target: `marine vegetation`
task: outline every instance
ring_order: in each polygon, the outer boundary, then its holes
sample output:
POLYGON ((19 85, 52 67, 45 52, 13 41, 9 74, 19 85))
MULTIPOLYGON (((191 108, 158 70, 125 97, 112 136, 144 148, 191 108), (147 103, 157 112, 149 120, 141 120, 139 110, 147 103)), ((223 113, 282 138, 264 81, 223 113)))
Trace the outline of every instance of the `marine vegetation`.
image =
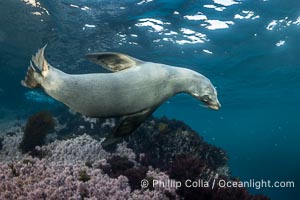
POLYGON ((36 114, 30 117, 29 118, 26 124, 23 137, 19 147, 20 147, 22 153, 26 153, 30 151, 32 152, 34 151, 36 146, 40 146, 44 144, 45 144, 45 139, 47 134, 52 131, 54 130, 55 122, 52 115, 48 112, 44 111, 36 114))
POLYGON ((165 183, 173 181, 183 182, 189 179, 196 182, 203 181, 211 183, 212 180, 236 180, 230 173, 227 163, 228 158, 225 151, 206 142, 192 129, 182 122, 165 118, 150 118, 128 138, 117 146, 111 153, 104 150, 102 144, 103 139, 117 123, 117 119, 97 119, 89 118, 63 110, 58 110, 55 114, 57 121, 57 131, 48 135, 49 131, 54 129, 54 118, 48 113, 39 113, 29 118, 24 130, 17 128, 14 136, 4 135, 4 141, 11 141, 3 146, 4 150, 0 152, 0 199, 63 199, 67 198, 74 199, 153 199, 172 200, 178 199, 193 200, 197 199, 214 200, 267 200, 268 198, 262 195, 251 195, 246 188, 195 187, 179 187, 154 185, 154 180, 165 183), (35 152, 48 152, 43 157, 37 158, 29 155, 35 152), (17 153, 15 147, 21 141, 21 147, 27 147, 27 153, 21 149, 17 153), (150 184, 146 187, 141 187, 141 180, 147 180, 150 184), (45 140, 46 135, 53 138, 51 140, 45 140))
POLYGON ((4 140, 1 136, 0 139, 0 152, 3 146, 3 140, 4 140))
POLYGON ((196 158, 191 155, 180 155, 175 158, 173 163, 170 167, 168 173, 170 178, 183 183, 187 180, 191 180, 191 182, 196 182, 201 185, 198 187, 188 187, 184 184, 176 190, 177 194, 187 200, 203 199, 208 200, 218 200, 216 199, 225 200, 266 200, 270 198, 260 195, 252 195, 248 192, 246 188, 238 187, 233 187, 229 188, 223 187, 219 187, 216 183, 214 188, 211 187, 213 180, 218 183, 218 180, 225 180, 227 181, 235 179, 221 174, 213 174, 209 166, 206 165, 205 161, 202 161, 196 158), (208 183, 206 187, 204 182, 208 183))
POLYGON ((78 177, 79 175, 78 179, 79 181, 86 182, 90 180, 90 176, 88 175, 86 170, 84 169, 83 169, 79 171, 79 173, 78 177))
MULTIPOLYGON (((214 169, 225 166, 228 160, 227 153, 222 149, 207 143, 198 133, 182 122, 174 119, 170 120, 165 117, 159 118, 151 117, 129 137, 125 138, 130 148, 138 155, 142 155, 139 158, 144 166, 152 166, 164 170, 168 170, 168 166, 170 165, 177 155, 185 154, 189 154, 201 159, 203 158, 208 166, 214 169)), ((107 137, 107 134, 112 132, 118 122, 118 119, 99 119, 83 117, 78 114, 75 114, 61 110, 57 115, 58 120, 65 125, 57 134, 59 139, 65 139, 72 138, 85 133, 96 139, 107 137)))
POLYGON ((102 166, 99 167, 112 178, 116 178, 122 175, 126 176, 128 179, 130 187, 131 185, 131 190, 140 189, 141 189, 141 180, 145 179, 147 174, 148 168, 140 166, 141 167, 135 167, 135 164, 131 161, 127 159, 129 158, 118 156, 114 156, 107 161, 108 165, 102 166))

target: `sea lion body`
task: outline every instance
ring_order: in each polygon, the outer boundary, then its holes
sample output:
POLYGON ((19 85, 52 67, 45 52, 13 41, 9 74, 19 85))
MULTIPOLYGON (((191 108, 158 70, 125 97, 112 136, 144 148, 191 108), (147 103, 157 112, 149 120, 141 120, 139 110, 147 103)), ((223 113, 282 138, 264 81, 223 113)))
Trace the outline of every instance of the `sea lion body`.
POLYGON ((138 112, 154 106, 158 106, 168 98, 180 92, 181 88, 176 84, 177 74, 179 74, 181 70, 165 65, 153 63, 146 63, 139 66, 121 71, 117 73, 95 73, 89 74, 71 75, 55 69, 55 72, 49 72, 49 76, 44 80, 43 87, 46 93, 76 111, 90 117, 113 117, 122 116, 138 112), (56 81, 55 85, 51 84, 56 81))
POLYGON ((106 52, 102 53, 89 54, 86 56, 89 60, 98 64, 114 73, 69 74, 65 73, 50 65, 44 57, 45 46, 33 56, 24 81, 22 81, 22 85, 31 88, 41 88, 50 96, 66 105, 75 111, 90 117, 106 118, 111 117, 121 117, 121 121, 114 133, 114 137, 122 137, 132 132, 167 99, 179 93, 188 93, 203 102, 209 107, 216 110, 220 109, 220 104, 217 98, 217 92, 211 83, 209 79, 199 73, 189 69, 150 62, 145 62, 123 54, 106 52))

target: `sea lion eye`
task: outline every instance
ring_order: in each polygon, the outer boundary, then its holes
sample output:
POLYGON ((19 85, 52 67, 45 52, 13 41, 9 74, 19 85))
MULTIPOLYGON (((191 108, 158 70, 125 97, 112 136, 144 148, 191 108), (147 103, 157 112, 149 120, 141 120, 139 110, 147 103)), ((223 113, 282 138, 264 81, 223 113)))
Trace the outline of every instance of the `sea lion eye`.
POLYGON ((209 97, 208 95, 204 95, 202 98, 202 99, 204 102, 208 102, 210 98, 209 97))

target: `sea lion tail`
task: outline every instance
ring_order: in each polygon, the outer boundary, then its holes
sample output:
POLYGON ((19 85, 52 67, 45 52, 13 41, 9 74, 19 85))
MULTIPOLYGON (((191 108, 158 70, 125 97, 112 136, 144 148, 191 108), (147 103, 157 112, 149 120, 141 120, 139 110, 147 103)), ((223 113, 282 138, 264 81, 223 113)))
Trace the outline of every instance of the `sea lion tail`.
POLYGON ((41 85, 42 79, 46 77, 50 66, 44 56, 44 51, 47 46, 46 44, 43 48, 39 49, 37 53, 33 56, 30 62, 30 67, 29 65, 25 79, 26 80, 22 80, 21 83, 24 86, 30 88, 37 88, 41 87, 41 85))

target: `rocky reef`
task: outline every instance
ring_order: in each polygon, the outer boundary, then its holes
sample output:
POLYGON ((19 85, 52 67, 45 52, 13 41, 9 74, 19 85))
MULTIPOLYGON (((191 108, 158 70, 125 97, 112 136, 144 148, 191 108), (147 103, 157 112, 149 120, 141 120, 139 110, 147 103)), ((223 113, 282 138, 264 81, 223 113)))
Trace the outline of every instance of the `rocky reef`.
POLYGON ((187 179, 196 182, 205 182, 211 185, 213 180, 235 180, 231 175, 227 165, 228 157, 225 151, 206 142, 194 131, 182 122, 165 118, 158 119, 153 117, 149 118, 138 130, 110 151, 106 151, 101 144, 106 136, 111 132, 118 122, 118 119, 98 119, 88 118, 65 110, 61 110, 54 113, 55 119, 44 113, 36 115, 28 119, 27 125, 15 126, 10 129, 0 133, 2 147, 0 151, 0 199, 158 199, 203 199, 222 200, 233 199, 260 200, 269 198, 262 195, 252 195, 244 188, 235 188, 207 187, 203 184, 199 187, 188 187, 184 185, 177 187, 179 183, 184 183, 187 179), (29 127, 38 127, 31 133, 36 134, 38 130, 42 132, 38 143, 32 148, 32 142, 23 138, 29 135, 29 127), (20 144, 31 147, 25 151, 20 148, 20 144), (55 131, 49 134, 49 131, 55 123, 55 131), (40 126, 44 123, 48 124, 43 131, 40 126))
POLYGON ((54 120, 52 116, 49 112, 39 112, 29 118, 26 124, 22 140, 19 147, 23 154, 24 153, 31 152, 32 154, 35 150, 35 147, 43 145, 45 143, 45 139, 47 134, 54 129, 55 124, 54 120))

